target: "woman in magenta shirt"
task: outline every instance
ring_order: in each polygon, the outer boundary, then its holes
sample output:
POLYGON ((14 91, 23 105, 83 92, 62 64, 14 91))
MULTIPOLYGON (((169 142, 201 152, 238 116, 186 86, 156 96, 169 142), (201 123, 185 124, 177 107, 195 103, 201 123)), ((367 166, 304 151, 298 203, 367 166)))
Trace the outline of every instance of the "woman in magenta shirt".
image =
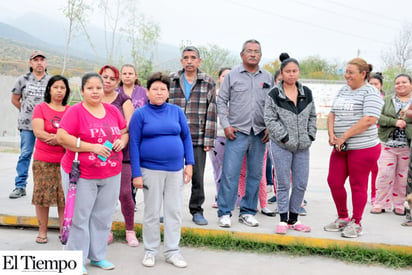
POLYGON ((64 148, 57 143, 56 134, 60 124, 60 120, 68 109, 67 102, 70 94, 70 90, 68 82, 66 78, 57 74, 49 80, 45 91, 44 102, 36 106, 33 112, 32 123, 33 130, 36 138, 33 164, 32 166, 34 185, 32 203, 36 208, 36 213, 38 220, 39 230, 36 242, 40 244, 44 244, 48 242, 47 235, 47 230, 49 210, 49 206, 57 206, 58 211, 60 231, 62 227, 65 203, 64 195, 61 181, 60 166, 60 161, 64 154, 64 148))
POLYGON ((66 152, 61 162, 63 183, 68 186, 69 180, 69 174, 76 151, 79 152, 80 170, 80 178, 77 184, 77 192, 72 226, 67 244, 68 250, 81 250, 83 254, 83 273, 87 273, 85 265, 87 258, 91 260, 90 264, 105 269, 113 269, 114 265, 106 259, 107 242, 112 222, 112 218, 119 195, 122 164, 122 150, 128 142, 127 126, 124 117, 116 107, 102 102, 104 93, 103 88, 103 81, 100 75, 96 73, 88 73, 82 77, 81 90, 83 97, 83 101, 71 107, 62 120, 57 135, 59 143, 66 147, 66 152), (103 145, 108 141, 112 146, 103 145))

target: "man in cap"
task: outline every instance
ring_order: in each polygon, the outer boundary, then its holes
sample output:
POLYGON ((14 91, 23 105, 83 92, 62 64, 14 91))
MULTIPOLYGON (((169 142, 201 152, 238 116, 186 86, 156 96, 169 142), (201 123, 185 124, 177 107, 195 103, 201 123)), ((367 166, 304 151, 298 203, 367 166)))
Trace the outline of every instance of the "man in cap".
POLYGON ((181 62, 183 69, 170 75, 170 84, 169 103, 175 104, 181 107, 186 116, 188 125, 190 129, 195 160, 193 171, 191 195, 189 203, 189 208, 190 212, 193 217, 193 222, 198 225, 207 225, 208 221, 204 218, 202 205, 205 199, 204 188, 204 172, 206 160, 206 152, 213 147, 216 134, 216 123, 217 117, 215 87, 214 79, 200 70, 201 61, 199 50, 193 46, 183 48, 181 62))
POLYGON ((29 59, 30 71, 18 78, 12 92, 11 103, 19 110, 18 119, 18 128, 20 132, 20 144, 21 152, 16 167, 17 175, 15 179, 15 189, 10 193, 9 198, 13 199, 22 197, 26 195, 26 188, 29 168, 35 141, 35 137, 32 129, 31 120, 34 107, 38 104, 43 102, 45 90, 50 77, 47 73, 46 64, 46 56, 41 50, 34 50, 31 54, 29 59))

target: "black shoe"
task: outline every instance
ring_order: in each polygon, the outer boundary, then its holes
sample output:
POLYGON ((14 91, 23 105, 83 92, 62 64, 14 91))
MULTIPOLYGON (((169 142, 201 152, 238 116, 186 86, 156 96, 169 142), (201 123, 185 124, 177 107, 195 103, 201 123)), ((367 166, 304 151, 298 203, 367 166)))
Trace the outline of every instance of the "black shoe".
POLYGON ((268 203, 271 204, 275 203, 277 200, 277 198, 275 194, 274 196, 272 196, 269 200, 268 198, 268 203))
POLYGON ((261 211, 261 213, 267 216, 273 217, 276 216, 276 213, 265 207, 266 208, 262 208, 261 211))
POLYGON ((17 188, 15 189, 10 193, 9 198, 12 199, 19 198, 25 196, 26 196, 26 192, 25 189, 21 188, 17 188))

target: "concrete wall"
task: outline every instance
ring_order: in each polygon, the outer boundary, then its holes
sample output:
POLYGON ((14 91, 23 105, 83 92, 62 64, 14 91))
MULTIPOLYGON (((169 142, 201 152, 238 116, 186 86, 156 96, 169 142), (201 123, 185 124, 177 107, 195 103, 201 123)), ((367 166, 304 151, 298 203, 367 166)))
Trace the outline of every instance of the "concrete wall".
MULTIPOLYGON (((5 136, 18 136, 17 123, 18 110, 11 104, 11 90, 16 82, 16 77, 0 75, 0 137, 5 136)), ((326 118, 332 104, 333 99, 339 90, 344 84, 344 82, 334 82, 310 80, 302 80, 302 83, 307 86, 312 90, 315 102, 318 121, 318 129, 326 129, 326 118)), ((80 85, 80 78, 70 79, 70 83, 71 87, 80 85)))
POLYGON ((16 81, 16 77, 0 75, 0 136, 18 136, 17 121, 18 111, 11 103, 11 91, 16 81))

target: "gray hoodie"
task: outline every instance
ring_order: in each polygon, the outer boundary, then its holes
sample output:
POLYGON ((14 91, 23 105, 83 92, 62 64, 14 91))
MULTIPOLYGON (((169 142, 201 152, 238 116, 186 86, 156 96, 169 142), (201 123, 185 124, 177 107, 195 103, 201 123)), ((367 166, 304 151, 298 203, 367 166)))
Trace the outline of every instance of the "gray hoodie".
POLYGON ((264 118, 266 126, 269 132, 269 136, 271 140, 284 149, 294 152, 298 150, 303 150, 309 148, 311 144, 315 139, 317 130, 316 125, 316 112, 311 90, 305 86, 298 82, 296 84, 298 89, 297 106, 288 98, 287 98, 283 89, 283 81, 281 81, 270 91, 266 98, 264 114, 264 118))

